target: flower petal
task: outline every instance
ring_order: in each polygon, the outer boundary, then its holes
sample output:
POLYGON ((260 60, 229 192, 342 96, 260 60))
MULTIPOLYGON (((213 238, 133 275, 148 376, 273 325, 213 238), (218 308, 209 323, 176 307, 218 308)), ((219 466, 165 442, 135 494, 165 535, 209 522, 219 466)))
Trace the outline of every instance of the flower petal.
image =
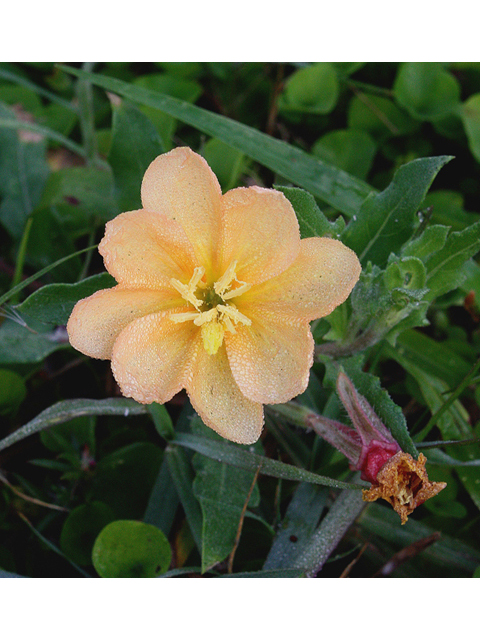
POLYGON ((180 306, 184 301, 173 298, 171 290, 165 289, 159 290, 129 289, 119 285, 113 288, 99 291, 87 298, 81 300, 75 305, 67 325, 67 330, 71 345, 79 351, 91 357, 108 360, 111 356, 114 343, 121 331, 131 322, 141 316, 175 306, 180 306))
POLYGON ((151 314, 135 320, 122 331, 115 343, 112 356, 112 372, 124 396, 131 397, 141 403, 148 404, 155 401, 161 404, 169 400, 184 387, 198 343, 195 338, 199 330, 192 322, 176 323, 170 319, 171 312, 151 314))
POLYGON ((310 369, 313 363, 314 342, 308 323, 300 323, 268 312, 261 315, 250 315, 251 325, 238 328, 235 334, 228 333, 225 338, 228 357, 234 378, 244 395, 254 401, 267 404, 279 404, 290 400, 304 391, 308 384, 310 369))
POLYGON ((327 238, 309 238, 301 240, 299 256, 289 268, 278 276, 251 289, 238 298, 238 308, 249 317, 249 308, 270 310, 308 321, 328 315, 339 305, 345 301, 358 280, 361 270, 361 266, 355 253, 338 240, 327 238))
POLYGON ((194 248, 197 261, 209 271, 212 267, 212 261, 217 250, 220 230, 220 208, 221 190, 217 179, 204 159, 190 149, 185 147, 175 149, 156 158, 149 166, 143 179, 141 190, 142 203, 145 209, 166 215, 180 223, 194 248))
POLYGON ((154 288, 169 284, 171 278, 189 279, 196 265, 195 255, 192 247, 181 225, 164 215, 144 210, 138 210, 123 213, 107 223, 104 237, 99 246, 99 252, 103 257, 106 268, 117 281, 132 286, 144 286, 148 288, 154 288))
POLYGON ((234 260, 238 263, 236 273, 239 280, 252 284, 260 283, 279 274, 292 264, 299 252, 300 239, 299 226, 294 210, 285 196, 279 191, 257 187, 245 188, 241 187, 228 192, 222 197, 223 225, 221 267, 222 273, 234 260))
POLYGON ((243 395, 233 379, 224 344, 215 355, 209 355, 203 347, 199 348, 196 357, 186 388, 193 406, 205 424, 225 438, 241 444, 251 444, 257 441, 260 436, 263 426, 263 410, 262 405, 251 401, 243 395))

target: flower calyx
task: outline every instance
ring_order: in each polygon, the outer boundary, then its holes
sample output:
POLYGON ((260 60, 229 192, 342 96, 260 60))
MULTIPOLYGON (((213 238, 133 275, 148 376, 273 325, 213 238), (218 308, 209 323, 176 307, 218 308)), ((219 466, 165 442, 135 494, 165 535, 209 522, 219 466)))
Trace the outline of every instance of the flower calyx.
POLYGON ((312 413, 305 420, 307 425, 333 446, 343 453, 350 460, 350 467, 361 472, 361 478, 371 483, 370 489, 363 491, 363 500, 369 502, 382 498, 388 501, 399 515, 403 525, 414 510, 428 499, 435 496, 447 485, 443 482, 430 482, 425 468, 426 458, 421 452, 417 460, 402 450, 396 441, 365 398, 358 393, 350 380, 342 370, 337 379, 337 392, 352 422, 354 428, 312 413))

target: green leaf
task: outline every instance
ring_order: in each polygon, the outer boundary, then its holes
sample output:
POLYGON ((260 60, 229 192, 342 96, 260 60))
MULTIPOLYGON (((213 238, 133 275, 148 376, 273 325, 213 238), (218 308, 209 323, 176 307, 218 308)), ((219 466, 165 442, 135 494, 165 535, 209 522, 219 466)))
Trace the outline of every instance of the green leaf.
POLYGON ((115 519, 113 512, 108 506, 97 500, 87 504, 81 505, 70 512, 63 525, 60 536, 60 546, 64 554, 69 557, 72 561, 79 565, 90 565, 92 561, 92 551, 95 540, 103 528, 115 519))
MULTIPOLYGON (((391 508, 375 503, 368 506, 363 512, 358 520, 358 524, 369 538, 374 535, 393 544, 400 550, 434 533, 437 530, 410 517, 404 526, 398 526, 398 516, 391 508)), ((460 540, 442 532, 441 538, 423 550, 422 555, 425 561, 435 564, 443 569, 455 571, 454 577, 458 577, 458 570, 470 573, 474 571, 480 561, 480 552, 460 540)))
POLYGON ((50 207, 54 209, 63 225, 72 232, 78 234, 91 230, 91 226, 106 222, 116 215, 119 211, 114 199, 113 173, 107 165, 101 168, 86 166, 61 169, 51 174, 47 182, 38 208, 50 207))
POLYGON ((22 377, 17 373, 8 369, 0 369, 0 415, 14 414, 27 395, 27 391, 25 383, 22 377))
MULTIPOLYGON (((20 239, 27 219, 39 202, 49 171, 45 158, 46 146, 44 141, 34 142, 23 142, 19 136, 19 130, 0 128, 0 221, 14 239, 20 239)), ((4 105, 0 103, 0 118, 15 120, 14 114, 4 105)))
POLYGON ((117 520, 107 525, 98 536, 93 547, 92 558, 95 569, 102 578, 152 578, 166 572, 170 564, 171 558, 171 548, 165 535, 155 526, 131 520, 117 520))
POLYGON ((428 193, 424 201, 423 206, 427 209, 431 208, 431 217, 429 220, 429 225, 445 225, 453 231, 458 231, 475 223, 478 219, 478 214, 466 211, 464 207, 464 198, 462 194, 454 191, 444 190, 437 190, 433 192, 428 193))
POLYGON ((112 104, 113 115, 112 132, 113 136, 108 158, 109 163, 113 171, 115 186, 115 193, 119 209, 123 212, 142 208, 140 196, 140 186, 145 172, 151 162, 159 155, 164 152, 165 148, 156 129, 148 117, 135 106, 123 100, 120 105, 112 104))
MULTIPOLYGON (((421 359, 420 363, 415 353, 412 359, 403 354, 401 350, 394 349, 389 345, 384 345, 384 353, 397 362, 415 379, 419 386, 421 394, 432 415, 441 409, 445 401, 445 393, 449 390, 450 386, 443 380, 437 376, 432 374, 428 366, 424 370, 421 359)), ((467 424, 468 416, 462 404, 457 400, 445 413, 438 418, 437 425, 445 439, 458 439, 469 434, 464 432, 467 424)), ((422 440, 427 435, 422 432, 421 436, 422 440)))
POLYGON ((330 113, 336 105, 339 95, 339 83, 334 66, 327 62, 319 62, 294 72, 287 80, 280 101, 280 110, 290 110, 315 114, 323 114, 330 113))
POLYGON ((467 136, 470 149, 476 160, 480 162, 480 93, 471 96, 467 101, 463 103, 461 110, 461 117, 467 136))
POLYGON ((365 487, 360 485, 336 480, 275 460, 254 453, 225 442, 218 442, 190 434, 178 433, 173 443, 193 450, 206 456, 239 468, 255 471, 260 467, 260 474, 295 481, 303 481, 330 487, 354 489, 358 490, 365 487))
POLYGON ((463 230, 449 234, 442 248, 428 257, 425 262, 427 270, 427 286, 430 290, 426 297, 429 301, 456 288, 463 282, 465 275, 460 268, 480 250, 480 221, 463 230))
POLYGON ((182 504, 187 520, 189 526, 196 545, 200 553, 202 549, 202 516, 200 504, 194 494, 192 487, 194 479, 193 471, 186 452, 176 446, 169 444, 165 452, 167 462, 169 471, 179 498, 182 504))
POLYGON ((156 429, 160 436, 166 440, 171 440, 174 436, 174 427, 170 416, 164 405, 154 402, 148 405, 148 410, 153 420, 156 429))
POLYGON ((217 177, 224 193, 236 186, 240 178, 246 167, 246 162, 244 154, 240 151, 215 138, 212 138, 207 141, 202 150, 202 154, 205 159, 217 177))
MULTIPOLYGON (((225 463, 214 460, 197 453, 193 459, 196 475, 193 487, 194 493, 200 504, 202 511, 202 573, 227 557, 234 547, 236 536, 244 507, 248 497, 255 476, 254 472, 236 468, 225 463)), ((258 506, 260 496, 256 486, 249 501, 249 505, 253 507, 258 506)), ((213 442, 223 442, 221 438, 212 432, 204 438, 213 442)), ((203 426, 198 418, 192 423, 195 431, 203 426)))
POLYGON ((264 570, 274 570, 287 568, 293 566, 295 560, 303 550, 305 546, 309 544, 314 533, 321 515, 326 506, 327 490, 316 485, 301 483, 298 487, 288 507, 268 556, 264 565, 264 570))
POLYGON ((140 519, 143 515, 147 506, 150 494, 158 475, 163 455, 162 449, 150 442, 135 442, 117 450, 98 461, 91 487, 91 495, 94 499, 102 501, 112 508, 117 518, 125 518, 140 519))
POLYGON ((211 136, 219 139, 303 188, 349 216, 356 214, 365 197, 374 190, 363 182, 321 161, 293 146, 271 137, 253 128, 166 95, 104 76, 88 73, 69 67, 60 67, 74 75, 87 79, 96 85, 125 97, 134 102, 154 108, 169 114, 211 136))
POLYGON ((404 332, 398 337, 396 347, 399 353, 407 358, 425 370, 442 379, 453 389, 458 385, 469 372, 471 365, 460 355, 451 349, 448 345, 443 342, 439 342, 420 332, 412 330, 404 332))
POLYGON ((0 451, 23 439, 48 427, 66 422, 78 416, 91 415, 117 415, 124 416, 146 414, 147 408, 130 399, 124 398, 109 398, 102 400, 81 399, 60 401, 46 409, 33 419, 7 437, 0 441, 0 451))
POLYGON ((40 432, 40 440, 45 447, 56 454, 73 453, 80 459, 81 451, 87 446, 91 456, 95 455, 95 416, 79 416, 67 422, 53 426, 48 429, 40 432))
POLYGON ((116 284, 112 276, 105 272, 91 277, 74 284, 56 284, 46 285, 33 293, 23 302, 14 308, 28 324, 40 322, 49 325, 66 325, 74 306, 79 300, 87 297, 99 290, 109 288, 116 284))
POLYGON ((68 339, 64 330, 39 333, 20 324, 17 321, 7 320, 0 326, 0 364, 36 363, 41 361, 50 354, 57 350, 68 347, 68 339))
POLYGON ((165 456, 150 495, 143 519, 145 523, 154 525, 160 529, 168 536, 175 519, 176 512, 179 504, 179 500, 177 492, 169 471, 168 462, 165 456))
POLYGON ((356 96, 350 101, 348 112, 348 125, 349 129, 360 130, 367 132, 375 140, 381 141, 388 137, 404 135, 411 133, 420 125, 391 100, 382 96, 368 95, 361 94, 361 98, 356 96))
POLYGON ((370 171, 376 152, 376 146, 370 135, 366 132, 360 130, 350 129, 338 130, 329 132, 316 141, 312 149, 312 153, 324 161, 329 163, 361 179, 365 179, 370 171))
POLYGON ((296 558, 292 564, 292 568, 303 568, 306 572, 307 577, 315 577, 322 568, 338 544, 365 506, 362 497, 358 492, 343 490, 335 500, 318 528, 296 558))
POLYGON ((354 218, 343 233, 342 240, 356 252, 363 265, 369 261, 384 267, 391 252, 398 253, 402 246, 410 237, 415 227, 416 214, 433 180, 441 168, 452 159, 449 155, 415 160, 399 168, 391 184, 380 194, 370 196, 363 204, 356 218, 354 218))
MULTIPOLYGON (((202 92, 201 86, 195 81, 176 77, 172 75, 164 74, 149 74, 135 79, 134 84, 139 87, 157 92, 179 99, 188 103, 193 103, 198 99, 202 92)), ((172 146, 172 140, 176 127, 176 118, 161 112, 147 105, 141 108, 155 126, 162 140, 163 147, 168 151, 172 146)))
POLYGON ((394 91, 397 101, 415 118, 421 120, 434 120, 445 116, 450 113, 458 106, 460 98, 460 85, 454 76, 442 68, 441 64, 434 62, 408 62, 401 65, 394 86, 394 91))
POLYGON ((283 193, 291 203, 295 211, 299 224, 301 238, 314 237, 321 237, 325 236, 334 238, 338 238, 345 225, 343 218, 339 217, 335 222, 330 222, 319 208, 313 196, 303 189, 292 187, 287 187, 280 185, 275 185, 275 188, 283 193))

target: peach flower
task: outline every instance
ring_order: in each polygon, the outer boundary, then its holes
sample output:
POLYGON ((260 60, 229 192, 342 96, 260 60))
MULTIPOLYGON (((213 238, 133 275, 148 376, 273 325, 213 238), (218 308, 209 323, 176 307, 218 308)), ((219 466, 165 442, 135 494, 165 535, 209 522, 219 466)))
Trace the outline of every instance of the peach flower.
POLYGON ((113 374, 123 394, 141 403, 165 403, 184 387, 203 422, 228 440, 250 445, 259 438, 263 425, 263 404, 276 404, 288 401, 306 389, 313 360, 314 343, 308 322, 327 315, 347 298, 358 279, 361 267, 355 254, 339 241, 327 238, 300 239, 297 218, 289 201, 278 191, 258 187, 236 188, 222 195, 218 181, 204 159, 188 148, 177 148, 156 158, 147 169, 141 186, 142 209, 121 214, 106 225, 106 233, 99 246, 106 268, 119 284, 77 302, 67 325, 71 346, 91 357, 111 360, 113 374))

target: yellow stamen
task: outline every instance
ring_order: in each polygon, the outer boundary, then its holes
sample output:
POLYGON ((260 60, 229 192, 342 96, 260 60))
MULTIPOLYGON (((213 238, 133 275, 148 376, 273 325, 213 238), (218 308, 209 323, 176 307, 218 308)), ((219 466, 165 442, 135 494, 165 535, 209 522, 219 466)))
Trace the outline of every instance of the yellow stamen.
POLYGON ((205 324, 213 321, 217 319, 218 313, 217 308, 213 308, 208 311, 200 313, 193 322, 198 326, 201 326, 205 324))
POLYGON ((171 320, 176 323, 182 323, 186 321, 192 320, 195 321, 197 317, 201 314, 198 312, 183 312, 185 313, 180 313, 172 314, 170 317, 171 320))
POLYGON ((236 279, 235 269, 238 262, 234 261, 229 266, 222 277, 214 284, 214 289, 217 294, 223 298, 225 294, 231 287, 232 282, 236 279))
POLYGON ((196 267, 187 285, 175 279, 171 279, 172 286, 180 293, 184 300, 193 306, 195 311, 172 314, 170 319, 177 323, 192 321, 196 326, 201 327, 201 333, 204 349, 211 355, 216 354, 223 343, 225 332, 236 333, 235 325, 239 323, 250 326, 252 321, 240 312, 235 305, 226 302, 250 289, 251 285, 237 280, 235 271, 237 262, 233 261, 220 279, 214 283, 213 289, 201 294, 201 299, 196 296, 197 289, 204 289, 208 286, 202 279, 206 270, 202 267, 196 267), (202 306, 208 308, 204 311, 201 310, 202 306), (220 300, 226 304, 217 304, 220 300), (232 289, 233 284, 239 285, 232 289))
POLYGON ((238 287, 224 294, 223 295, 222 297, 224 301, 231 299, 238 296, 242 294, 250 289, 252 285, 241 281, 237 281, 241 286, 238 287))
POLYGON ((196 297, 194 292, 197 287, 203 288, 202 285, 207 286, 203 283, 199 284, 206 270, 202 267, 196 267, 192 276, 188 284, 181 283, 179 280, 172 278, 170 281, 172 285, 181 295, 186 301, 193 305, 198 312, 202 302, 196 297))
POLYGON ((251 324, 251 320, 243 314, 239 312, 237 308, 232 305, 217 305, 217 309, 221 312, 221 314, 230 318, 235 322, 240 322, 248 326, 252 325, 251 324))

